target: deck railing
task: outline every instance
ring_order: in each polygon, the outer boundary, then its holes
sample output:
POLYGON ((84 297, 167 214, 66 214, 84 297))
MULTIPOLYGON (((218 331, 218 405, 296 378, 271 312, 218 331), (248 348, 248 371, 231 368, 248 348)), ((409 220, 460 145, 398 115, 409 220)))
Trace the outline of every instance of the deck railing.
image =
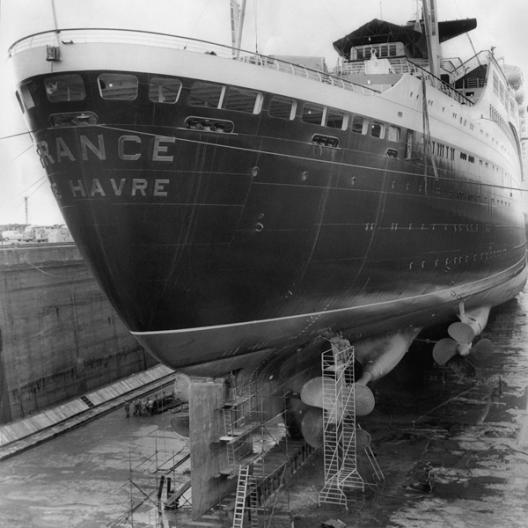
MULTIPOLYGON (((419 65, 423 68, 427 67, 428 61, 423 59, 416 59, 411 62, 405 57, 389 58, 390 64, 390 68, 392 73, 399 75, 406 73, 410 73, 411 74, 416 73, 416 69, 415 65, 419 65)), ((345 75, 350 74, 365 74, 365 61, 356 61, 352 62, 344 62, 341 68, 341 73, 345 75)))
MULTIPOLYGON (((409 74, 425 79, 428 84, 443 92, 461 104, 470 105, 474 104, 470 99, 466 97, 446 82, 430 73, 426 68, 428 62, 425 60, 410 60, 405 57, 398 57, 400 58, 390 59, 390 63, 391 73, 398 75, 409 74)), ((349 63, 344 63, 341 68, 342 75, 353 74, 361 74, 365 73, 364 62, 353 62, 349 63)))
POLYGON ((27 36, 13 43, 9 49, 9 57, 26 50, 39 46, 50 45, 54 46, 61 45, 65 46, 82 43, 115 43, 138 44, 182 50, 199 53, 206 53, 223 58, 227 58, 313 80, 365 95, 372 95, 380 91, 338 77, 327 72, 320 71, 280 59, 244 50, 238 50, 229 46, 209 41, 171 34, 147 31, 115 28, 73 28, 54 31, 44 31, 27 36))

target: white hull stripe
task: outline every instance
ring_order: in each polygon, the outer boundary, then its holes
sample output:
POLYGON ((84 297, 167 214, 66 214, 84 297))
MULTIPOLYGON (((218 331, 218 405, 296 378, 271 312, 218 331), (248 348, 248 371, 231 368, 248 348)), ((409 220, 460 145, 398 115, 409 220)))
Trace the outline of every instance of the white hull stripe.
POLYGON ((267 319, 217 325, 186 329, 168 330, 139 332, 131 331, 131 334, 138 336, 190 333, 221 329, 233 328, 259 324, 264 324, 290 320, 308 318, 355 311, 373 307, 389 306, 392 304, 397 304, 403 301, 410 301, 432 297, 436 297, 448 294, 455 299, 459 299, 459 295, 456 290, 459 288, 474 288, 479 284, 498 278, 503 275, 511 273, 525 259, 523 258, 516 263, 505 270, 485 278, 454 287, 425 294, 416 295, 390 300, 350 307, 310 313, 267 319))

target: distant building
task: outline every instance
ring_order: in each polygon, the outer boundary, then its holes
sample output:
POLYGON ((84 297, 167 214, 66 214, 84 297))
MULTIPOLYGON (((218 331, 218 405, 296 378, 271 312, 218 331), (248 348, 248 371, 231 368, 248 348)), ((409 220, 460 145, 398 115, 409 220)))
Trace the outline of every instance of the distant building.
POLYGON ((59 226, 47 227, 47 241, 50 243, 69 242, 73 242, 73 239, 68 229, 64 224, 59 226))
POLYGON ((44 226, 24 225, 13 225, 0 226, 0 241, 3 245, 7 245, 29 243, 65 243, 74 242, 68 229, 65 225, 44 226))
POLYGON ((23 240, 24 232, 20 230, 5 230, 1 232, 2 237, 2 241, 4 244, 17 243, 21 242, 23 240))

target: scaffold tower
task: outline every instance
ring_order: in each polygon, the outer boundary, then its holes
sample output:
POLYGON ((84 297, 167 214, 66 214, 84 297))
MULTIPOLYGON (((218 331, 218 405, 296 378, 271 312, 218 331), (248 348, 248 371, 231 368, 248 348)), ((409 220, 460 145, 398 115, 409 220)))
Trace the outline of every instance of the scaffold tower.
POLYGON ((331 342, 331 349, 322 354, 323 431, 324 453, 324 485, 319 494, 319 503, 326 503, 342 505, 348 508, 348 503, 345 490, 354 488, 364 490, 365 482, 359 473, 357 461, 356 410, 354 377, 354 349, 347 340, 340 338, 333 338, 331 342))
POLYGON ((259 425, 259 418, 257 410, 257 397, 255 384, 250 383, 242 387, 238 387, 234 384, 230 384, 225 402, 222 408, 223 434, 220 438, 221 442, 225 443, 226 449, 227 471, 235 475, 240 461, 246 459, 251 453, 252 449, 249 434, 253 432, 259 425))

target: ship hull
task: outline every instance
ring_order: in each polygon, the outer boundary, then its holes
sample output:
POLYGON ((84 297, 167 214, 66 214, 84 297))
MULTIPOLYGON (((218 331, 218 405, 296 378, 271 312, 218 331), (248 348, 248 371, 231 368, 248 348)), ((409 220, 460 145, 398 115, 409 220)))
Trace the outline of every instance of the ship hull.
MULTIPOLYGON (((381 121, 379 112, 386 114, 385 126, 414 132, 412 136, 401 133, 396 141, 353 132, 349 127, 328 128, 298 119, 275 119, 265 112, 271 98, 285 93, 259 90, 262 108, 258 114, 192 106, 189 102, 195 79, 175 72, 182 84, 181 98, 170 108, 148 100, 146 87, 134 101, 103 101, 97 92, 97 79, 106 69, 82 71, 87 94, 82 102, 53 104, 42 90, 46 74, 23 77, 23 82, 32 86, 35 108, 28 112, 42 160, 69 228, 103 288, 133 334, 158 358, 175 368, 211 375, 246 366, 251 358, 260 360, 270 353, 285 354, 324 333, 343 332, 355 340, 412 326, 423 327, 454 319, 461 299, 469 307, 500 305, 520 291, 526 279, 524 229, 519 201, 508 189, 495 185, 492 176, 477 178, 452 160, 438 160, 435 173, 420 147, 420 133, 415 124, 394 123, 399 105, 389 103, 373 117, 362 108, 359 94, 354 104, 365 120, 381 121), (97 122, 64 123, 69 115, 81 112, 97 115, 97 122), (234 124, 233 131, 204 129, 210 123, 234 124)), ((139 78, 139 88, 147 86, 152 75, 136 69, 125 73, 139 78)), ((303 91, 288 87, 291 96, 303 91)), ((418 89, 420 84, 410 79, 410 86, 418 89)), ((249 77, 254 65, 245 65, 249 77)), ((352 112, 342 104, 339 112, 352 112)))

